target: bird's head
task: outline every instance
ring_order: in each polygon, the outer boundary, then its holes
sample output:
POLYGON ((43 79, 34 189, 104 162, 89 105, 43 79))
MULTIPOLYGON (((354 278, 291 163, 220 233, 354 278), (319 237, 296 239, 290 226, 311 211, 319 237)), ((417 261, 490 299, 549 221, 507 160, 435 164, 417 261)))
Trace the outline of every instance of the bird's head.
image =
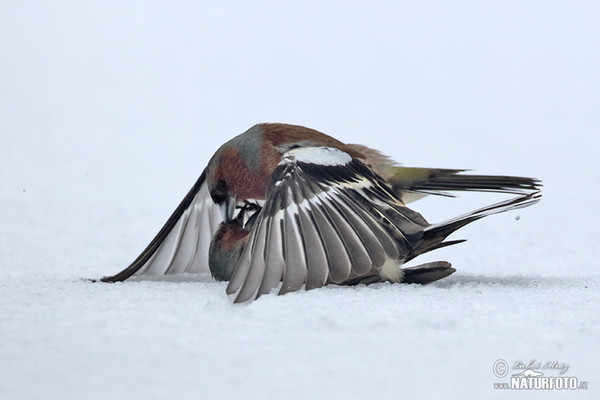
POLYGON ((248 218, 261 208, 266 195, 266 187, 269 179, 281 156, 267 143, 262 140, 261 132, 257 127, 256 131, 252 129, 226 143, 220 147, 211 159, 206 170, 206 181, 212 200, 220 207, 224 221, 231 221, 241 216, 243 226, 244 218, 248 218), (245 213, 238 213, 243 209, 245 213))

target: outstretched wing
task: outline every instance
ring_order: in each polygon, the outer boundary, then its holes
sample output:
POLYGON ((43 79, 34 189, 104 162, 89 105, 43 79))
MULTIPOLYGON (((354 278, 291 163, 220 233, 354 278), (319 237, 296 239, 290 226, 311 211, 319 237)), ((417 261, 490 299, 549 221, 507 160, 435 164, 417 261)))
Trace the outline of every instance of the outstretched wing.
POLYGON ((397 276, 390 276, 389 280, 402 280, 398 263, 405 258, 419 241, 425 227, 430 226, 421 215, 405 207, 383 180, 360 161, 333 147, 303 147, 287 151, 272 176, 264 206, 260 213, 227 289, 228 294, 235 294, 235 302, 247 301, 269 292, 281 284, 280 294, 298 290, 304 285, 308 289, 320 287, 328 283, 348 283, 372 277, 376 280, 385 274, 390 262, 397 276))
POLYGON ((212 200, 205 182, 205 171, 197 181, 157 235, 131 265, 115 275, 102 278, 103 282, 113 282, 125 280, 133 275, 155 276, 169 274, 186 272, 191 273, 208 272, 208 251, 212 237, 222 220, 219 210, 212 200))

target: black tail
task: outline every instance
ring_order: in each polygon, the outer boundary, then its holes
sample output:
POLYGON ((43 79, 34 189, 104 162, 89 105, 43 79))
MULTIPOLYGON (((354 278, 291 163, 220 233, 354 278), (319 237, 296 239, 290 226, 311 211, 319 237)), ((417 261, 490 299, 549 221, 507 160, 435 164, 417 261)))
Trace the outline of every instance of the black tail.
POLYGON ((532 193, 523 195, 498 203, 482 208, 437 224, 433 224, 425 229, 421 240, 409 256, 409 260, 421 254, 446 246, 464 242, 465 240, 444 241, 450 234, 472 222, 487 216, 530 206, 541 200, 541 193, 538 191, 532 193))
POLYGON ((427 284, 449 276, 457 270, 451 266, 451 264, 445 261, 437 261, 402 269, 403 273, 403 278, 402 282, 404 283, 427 284))
POLYGON ((519 195, 539 190, 541 183, 538 179, 525 177, 485 175, 476 175, 462 174, 467 170, 451 169, 439 169, 404 167, 395 167, 388 178, 395 191, 400 193, 411 192, 449 196, 454 197, 450 192, 460 191, 497 192, 515 194, 519 195))

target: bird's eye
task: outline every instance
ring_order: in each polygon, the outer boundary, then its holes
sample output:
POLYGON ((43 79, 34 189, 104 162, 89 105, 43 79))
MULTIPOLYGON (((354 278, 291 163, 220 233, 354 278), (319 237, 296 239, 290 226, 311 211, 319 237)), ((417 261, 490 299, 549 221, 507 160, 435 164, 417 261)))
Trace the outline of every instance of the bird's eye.
POLYGON ((227 182, 223 179, 219 179, 217 182, 217 187, 216 185, 217 190, 221 191, 225 191, 227 188, 227 182))

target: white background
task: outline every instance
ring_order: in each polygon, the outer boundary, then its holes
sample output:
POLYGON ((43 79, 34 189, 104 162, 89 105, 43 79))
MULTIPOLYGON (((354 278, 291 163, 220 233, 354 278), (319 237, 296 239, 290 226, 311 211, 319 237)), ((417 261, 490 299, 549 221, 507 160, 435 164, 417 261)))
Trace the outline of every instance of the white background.
MULTIPOLYGON (((121 398, 345 398, 510 397, 512 393, 495 391, 492 383, 509 381, 492 375, 495 360, 568 362, 568 374, 589 382, 590 389, 576 397, 598 398, 600 335, 598 247, 598 153, 600 128, 600 8, 595 1, 501 1, 341 2, 307 1, 294 5, 281 2, 117 1, 1 1, 0 12, 0 397, 8 399, 121 398), (313 127, 346 142, 362 143, 380 149, 406 165, 474 169, 479 173, 536 176, 544 181, 544 199, 534 207, 482 220, 453 236, 469 242, 429 254, 426 259, 448 259, 459 270, 452 277, 430 286, 384 285, 327 288, 278 297, 271 295, 243 308, 231 305, 224 293, 225 285, 205 278, 97 284, 85 280, 119 272, 145 247, 189 189, 219 145, 258 122, 287 122, 313 127)), ((430 198, 413 206, 435 222, 504 198, 479 194, 452 199, 430 198)), ((527 398, 562 394, 535 392, 527 398)))

